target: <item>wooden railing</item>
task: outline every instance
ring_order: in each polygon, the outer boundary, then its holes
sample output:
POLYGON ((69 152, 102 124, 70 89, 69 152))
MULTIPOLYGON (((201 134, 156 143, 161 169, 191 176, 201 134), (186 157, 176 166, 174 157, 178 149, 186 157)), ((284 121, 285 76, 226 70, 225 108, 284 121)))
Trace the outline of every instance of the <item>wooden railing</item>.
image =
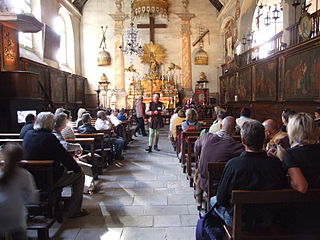
MULTIPOLYGON (((298 22, 285 29, 290 32, 290 46, 292 46, 300 43, 306 40, 301 37, 299 33, 299 22, 298 22)), ((311 30, 310 38, 314 38, 319 36, 320 34, 320 30, 319 26, 320 20, 320 10, 317 10, 319 11, 313 13, 311 16, 312 27, 311 30)))
POLYGON ((259 60, 261 51, 266 51, 265 48, 268 48, 268 52, 265 53, 269 56, 276 53, 280 51, 285 47, 282 42, 283 42, 283 31, 281 31, 274 36, 269 40, 268 41, 257 46, 251 48, 243 53, 239 56, 239 66, 242 67, 258 60, 259 60))

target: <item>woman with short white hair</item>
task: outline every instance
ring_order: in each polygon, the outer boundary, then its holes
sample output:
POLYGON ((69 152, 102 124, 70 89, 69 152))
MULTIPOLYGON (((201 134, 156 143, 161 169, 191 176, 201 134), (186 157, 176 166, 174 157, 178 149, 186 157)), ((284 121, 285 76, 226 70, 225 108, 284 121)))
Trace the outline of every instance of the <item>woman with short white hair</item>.
POLYGON ((45 130, 52 131, 54 127, 54 114, 53 114, 50 112, 42 112, 38 114, 36 120, 34 124, 34 130, 38 131, 41 130, 45 130))
POLYGON ((318 138, 316 129, 314 121, 310 115, 306 113, 301 112, 290 117, 287 127, 288 134, 291 146, 284 154, 284 165, 287 170, 288 168, 288 173, 290 176, 290 181, 292 188, 298 191, 303 193, 307 192, 308 188, 320 188, 320 145, 317 140, 318 138))

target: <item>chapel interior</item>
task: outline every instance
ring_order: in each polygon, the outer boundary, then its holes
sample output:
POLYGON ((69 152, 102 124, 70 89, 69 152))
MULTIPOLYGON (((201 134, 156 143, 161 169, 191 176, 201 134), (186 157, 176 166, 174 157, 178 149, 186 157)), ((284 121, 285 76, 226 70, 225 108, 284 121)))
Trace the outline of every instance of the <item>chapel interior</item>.
MULTIPOLYGON (((308 113, 313 117, 315 110, 320 104, 320 0, 0 0, 0 137, 0 145, 13 141, 23 126, 27 114, 37 114, 41 112, 55 112, 59 107, 69 110, 75 122, 79 108, 85 108, 95 121, 98 111, 105 110, 124 109, 130 120, 123 130, 128 132, 136 126, 135 117, 136 101, 141 95, 147 106, 158 92, 166 110, 162 117, 165 125, 160 131, 159 152, 146 153, 144 149, 149 144, 146 136, 133 137, 133 132, 127 136, 123 159, 110 161, 94 178, 98 190, 83 195, 83 206, 91 213, 85 217, 52 222, 47 229, 49 238, 35 227, 27 229, 28 239, 99 239, 103 240, 168 239, 196 239, 196 226, 199 215, 194 193, 194 170, 198 164, 194 160, 193 145, 200 133, 190 137, 190 142, 172 146, 168 137, 168 125, 176 107, 182 107, 191 102, 196 104, 199 120, 210 127, 215 117, 214 108, 218 106, 226 109, 231 116, 238 118, 243 107, 250 108, 252 118, 262 122, 267 119, 273 119, 281 124, 281 114, 285 109, 308 113)), ((62 194, 70 194, 65 188, 62 194)), ((232 237, 224 239, 245 239, 232 237)), ((234 228, 232 234, 238 234, 234 228)))

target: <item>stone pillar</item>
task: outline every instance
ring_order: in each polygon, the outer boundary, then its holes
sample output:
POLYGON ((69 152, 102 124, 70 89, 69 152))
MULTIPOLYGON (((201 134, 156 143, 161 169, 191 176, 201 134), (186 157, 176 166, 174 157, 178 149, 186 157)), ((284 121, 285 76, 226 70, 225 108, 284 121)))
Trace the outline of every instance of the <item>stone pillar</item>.
POLYGON ((181 21, 182 46, 182 87, 184 88, 185 96, 186 97, 190 97, 193 95, 192 86, 192 69, 191 48, 191 37, 190 20, 195 17, 195 14, 189 13, 185 7, 185 11, 182 13, 176 13, 176 15, 180 17, 181 21))
POLYGON ((124 28, 123 24, 126 19, 128 18, 128 15, 118 10, 115 14, 110 14, 110 15, 113 19, 115 22, 114 32, 115 44, 115 53, 114 57, 115 69, 115 88, 116 92, 115 93, 117 101, 116 100, 117 103, 116 108, 126 108, 126 99, 127 95, 125 89, 125 84, 124 63, 124 58, 123 53, 119 46, 122 46, 123 40, 123 32, 124 28))

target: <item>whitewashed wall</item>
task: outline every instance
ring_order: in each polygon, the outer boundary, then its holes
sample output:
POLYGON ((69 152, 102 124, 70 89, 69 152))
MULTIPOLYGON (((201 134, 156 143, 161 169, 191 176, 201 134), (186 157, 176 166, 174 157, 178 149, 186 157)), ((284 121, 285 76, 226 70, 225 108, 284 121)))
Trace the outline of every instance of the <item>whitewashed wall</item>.
MULTIPOLYGON (((115 13, 116 8, 113 0, 91 0, 87 2, 83 11, 82 26, 82 34, 81 38, 82 44, 82 65, 83 75, 88 78, 87 94, 94 93, 93 90, 97 88, 102 73, 106 73, 112 84, 111 88, 114 88, 115 74, 113 61, 111 66, 98 67, 96 61, 97 54, 99 51, 98 47, 102 37, 100 25, 108 26, 107 35, 107 49, 113 58, 115 49, 113 36, 114 26, 114 20, 108 15, 115 13)), ((220 26, 217 20, 217 11, 208 0, 198 0, 196 1, 190 1, 189 12, 196 14, 195 18, 191 20, 192 41, 197 37, 199 23, 210 30, 210 46, 207 37, 205 39, 205 50, 209 55, 209 66, 200 66, 192 65, 193 81, 193 87, 199 78, 200 72, 205 72, 208 76, 210 92, 218 92, 218 77, 220 73, 219 65, 223 62, 223 50, 220 31, 220 26)), ((172 62, 181 66, 181 43, 180 24, 181 20, 173 13, 182 12, 182 5, 180 0, 170 0, 170 13, 168 22, 160 17, 156 17, 156 23, 165 23, 169 27, 165 29, 156 29, 155 42, 164 46, 167 50, 168 57, 166 67, 172 62)), ((142 43, 149 43, 149 30, 143 30, 139 29, 139 36, 142 40, 142 43)), ((140 58, 134 57, 134 64, 138 71, 147 71, 147 66, 140 64, 140 58)), ((125 1, 124 12, 130 15, 130 6, 129 1, 125 1)), ((139 19, 134 23, 148 23, 149 19, 139 19)), ((126 73, 126 87, 128 90, 130 75, 126 73)), ((125 67, 129 66, 129 59, 126 55, 125 60, 125 67)), ((125 21, 125 29, 130 25, 130 19, 125 21)), ((193 46, 191 50, 193 52, 195 48, 193 46)))

